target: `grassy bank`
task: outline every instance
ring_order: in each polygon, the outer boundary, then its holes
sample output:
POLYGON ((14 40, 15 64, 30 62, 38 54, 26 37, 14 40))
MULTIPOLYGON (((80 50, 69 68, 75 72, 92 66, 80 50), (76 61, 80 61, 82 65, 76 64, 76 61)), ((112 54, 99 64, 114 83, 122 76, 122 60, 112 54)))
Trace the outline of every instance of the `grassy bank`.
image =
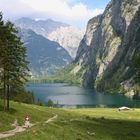
POLYGON ((140 136, 139 129, 140 131, 140 109, 135 109, 130 111, 122 112, 118 112, 117 109, 111 109, 107 108, 105 109, 101 108, 87 109, 57 109, 42 107, 34 105, 20 104, 15 102, 11 102, 12 109, 8 112, 4 113, 1 109, 0 114, 0 132, 7 131, 5 130, 13 129, 11 126, 15 119, 17 119, 21 126, 24 122, 24 117, 29 114, 31 118, 31 122, 34 123, 38 122, 36 125, 31 128, 30 128, 24 132, 16 134, 17 135, 7 138, 4 139, 6 140, 28 140, 26 139, 35 140, 94 140, 131 140, 139 140, 140 136), (44 121, 53 116, 55 115, 53 114, 58 114, 58 118, 55 121, 48 124, 44 124, 44 121))
POLYGON ((33 78, 28 80, 32 83, 66 83, 70 85, 81 85, 81 76, 82 74, 80 73, 76 74, 75 75, 72 71, 75 66, 74 64, 71 64, 69 65, 64 68, 60 70, 58 70, 58 71, 55 75, 43 77, 33 78))

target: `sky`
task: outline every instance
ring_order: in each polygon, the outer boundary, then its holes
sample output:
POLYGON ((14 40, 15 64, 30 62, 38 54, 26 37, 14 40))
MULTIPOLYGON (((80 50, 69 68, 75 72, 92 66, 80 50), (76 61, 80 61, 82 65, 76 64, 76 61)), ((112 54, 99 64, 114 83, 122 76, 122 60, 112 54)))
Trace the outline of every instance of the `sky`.
POLYGON ((34 19, 40 19, 45 20, 49 18, 53 19, 54 20, 63 22, 79 28, 85 28, 88 21, 90 19, 95 16, 102 13, 109 2, 111 0, 0 0, 0 11, 4 12, 3 13, 3 16, 5 20, 10 20, 12 21, 22 17, 28 17, 34 19))

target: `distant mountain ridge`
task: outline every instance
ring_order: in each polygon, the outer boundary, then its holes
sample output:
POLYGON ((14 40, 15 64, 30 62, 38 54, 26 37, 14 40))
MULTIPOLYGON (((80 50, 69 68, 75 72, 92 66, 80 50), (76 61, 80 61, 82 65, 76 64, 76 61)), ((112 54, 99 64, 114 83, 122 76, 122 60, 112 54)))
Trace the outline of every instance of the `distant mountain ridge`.
POLYGON ((19 29, 19 35, 24 43, 24 45, 27 49, 27 57, 30 62, 30 65, 29 65, 31 72, 32 76, 35 77, 45 76, 54 74, 57 70, 65 66, 71 62, 72 60, 71 56, 68 53, 65 49, 56 42, 52 41, 49 40, 42 36, 37 34, 33 31, 29 29, 28 30, 24 29, 19 29))
POLYGON ((53 19, 43 20, 36 20, 24 17, 25 18, 21 18, 15 21, 15 25, 21 28, 22 29, 30 29, 34 31, 36 33, 41 35, 50 40, 58 42, 61 46, 67 50, 73 59, 75 58, 78 47, 81 40, 83 36, 84 32, 79 29, 78 29, 67 24, 55 21, 51 20, 53 19))
POLYGON ((38 34, 40 34, 44 36, 44 37, 48 36, 48 34, 52 32, 61 27, 69 27, 70 25, 63 23, 51 20, 52 19, 42 20, 35 20, 30 18, 24 17, 22 18, 21 18, 15 21, 15 24, 22 29, 30 29, 32 30, 38 34))

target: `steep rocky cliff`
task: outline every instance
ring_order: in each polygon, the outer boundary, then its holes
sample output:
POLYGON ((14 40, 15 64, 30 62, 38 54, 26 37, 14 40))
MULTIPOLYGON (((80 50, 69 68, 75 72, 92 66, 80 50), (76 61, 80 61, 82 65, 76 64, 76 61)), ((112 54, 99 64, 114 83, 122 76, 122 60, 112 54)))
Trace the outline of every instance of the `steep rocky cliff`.
POLYGON ((78 46, 84 34, 84 32, 79 30, 79 29, 76 28, 71 26, 67 26, 69 27, 61 27, 57 29, 48 35, 48 39, 49 39, 53 41, 57 42, 67 50, 72 58, 75 59, 77 50, 78 49, 77 45, 78 46))
POLYGON ((132 81, 135 73, 132 64, 132 60, 134 56, 140 53, 140 10, 140 0, 112 0, 107 6, 103 14, 94 18, 90 20, 88 24, 86 33, 83 39, 80 44, 75 61, 76 66, 73 70, 74 74, 79 72, 82 68, 82 83, 84 87, 88 87, 88 86, 92 87, 94 86, 101 90, 119 89, 122 84, 127 81, 132 81))

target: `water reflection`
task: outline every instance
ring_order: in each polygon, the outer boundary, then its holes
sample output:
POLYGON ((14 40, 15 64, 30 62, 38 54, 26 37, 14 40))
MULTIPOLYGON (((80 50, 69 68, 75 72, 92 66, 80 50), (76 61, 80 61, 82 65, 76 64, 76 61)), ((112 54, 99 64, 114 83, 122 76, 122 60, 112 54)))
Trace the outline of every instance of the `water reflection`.
POLYGON ((30 84, 26 87, 29 91, 33 91, 36 101, 39 99, 41 101, 46 104, 48 104, 47 103, 49 99, 53 100, 54 103, 59 104, 59 106, 64 107, 73 107, 71 108, 78 107, 108 107, 106 106, 113 107, 127 106, 130 107, 140 107, 140 101, 132 100, 122 95, 118 94, 104 94, 95 92, 95 90, 91 89, 86 89, 76 86, 71 86, 64 84, 30 84))

